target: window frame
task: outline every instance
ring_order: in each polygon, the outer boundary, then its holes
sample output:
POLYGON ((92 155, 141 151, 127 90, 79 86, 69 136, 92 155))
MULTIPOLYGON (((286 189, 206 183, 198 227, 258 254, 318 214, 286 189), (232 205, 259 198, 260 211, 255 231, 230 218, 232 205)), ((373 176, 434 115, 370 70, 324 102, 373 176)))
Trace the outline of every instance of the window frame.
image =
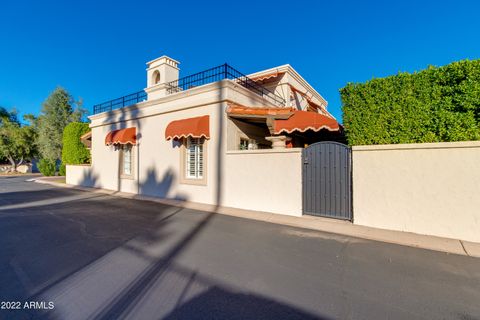
MULTIPOLYGON (((182 139, 181 152, 180 167, 181 175, 180 183, 186 184, 203 185, 207 185, 207 154, 208 146, 206 138, 193 138, 190 137, 182 139), (202 177, 195 177, 189 176, 188 171, 188 166, 189 146, 192 140, 200 140, 202 148, 202 177)), ((194 166, 198 169, 198 164, 194 166)), ((195 158, 199 157, 197 155, 195 158)))
POLYGON ((134 179, 135 175, 135 160, 134 145, 128 143, 120 146, 120 155, 119 153, 120 159, 119 174, 121 179, 134 179), (125 151, 126 147, 130 149, 130 174, 126 174, 125 171, 125 151))

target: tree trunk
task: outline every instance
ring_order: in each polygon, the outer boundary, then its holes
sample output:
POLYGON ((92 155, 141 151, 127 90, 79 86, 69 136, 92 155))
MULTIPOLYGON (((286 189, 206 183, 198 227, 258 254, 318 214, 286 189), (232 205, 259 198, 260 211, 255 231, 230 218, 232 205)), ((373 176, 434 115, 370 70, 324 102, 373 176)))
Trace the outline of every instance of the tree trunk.
POLYGON ((7 156, 7 158, 11 164, 11 167, 10 172, 16 172, 17 170, 17 165, 15 161, 11 156, 7 156))
POLYGON ((22 157, 18 162, 18 164, 11 156, 7 156, 7 158, 11 164, 11 168, 10 171, 13 172, 17 172, 17 167, 24 163, 24 158, 22 157))
POLYGON ((24 159, 22 156, 21 158, 17 164, 16 167, 17 167, 23 164, 24 160, 24 159))

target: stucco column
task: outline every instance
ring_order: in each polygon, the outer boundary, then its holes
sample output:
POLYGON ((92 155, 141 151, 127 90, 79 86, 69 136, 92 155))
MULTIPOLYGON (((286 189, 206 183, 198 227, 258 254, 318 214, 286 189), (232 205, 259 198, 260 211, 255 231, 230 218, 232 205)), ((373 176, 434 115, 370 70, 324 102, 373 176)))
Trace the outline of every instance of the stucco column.
POLYGON ((266 140, 272 142, 272 149, 285 149, 286 147, 286 142, 291 140, 291 138, 283 135, 279 136, 275 136, 265 137, 266 140))

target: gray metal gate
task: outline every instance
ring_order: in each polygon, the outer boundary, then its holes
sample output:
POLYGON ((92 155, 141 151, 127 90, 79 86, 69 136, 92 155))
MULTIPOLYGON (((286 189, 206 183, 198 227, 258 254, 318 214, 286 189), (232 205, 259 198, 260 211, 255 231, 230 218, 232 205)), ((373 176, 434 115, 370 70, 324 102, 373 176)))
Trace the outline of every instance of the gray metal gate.
POLYGON ((335 142, 320 142, 311 145, 303 150, 303 214, 350 220, 352 220, 351 185, 351 149, 347 146, 343 144, 335 142))

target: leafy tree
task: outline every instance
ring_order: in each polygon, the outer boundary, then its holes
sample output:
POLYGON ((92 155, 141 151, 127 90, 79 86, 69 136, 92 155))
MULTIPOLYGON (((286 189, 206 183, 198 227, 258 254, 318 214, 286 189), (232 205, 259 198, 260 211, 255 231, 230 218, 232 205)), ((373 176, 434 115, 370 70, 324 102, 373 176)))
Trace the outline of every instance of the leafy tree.
POLYGON ((57 87, 44 102, 40 116, 38 120, 38 145, 39 151, 43 158, 54 162, 61 159, 63 130, 70 122, 81 121, 86 112, 82 107, 81 101, 76 102, 70 94, 63 88, 57 87))
POLYGON ((9 111, 3 107, 0 107, 0 124, 2 124, 4 120, 7 120, 11 122, 19 123, 16 110, 9 111))
MULTIPOLYGON (((9 112, 2 108, 0 108, 0 158, 5 158, 12 164, 12 171, 17 171, 17 167, 22 164, 26 160, 30 160, 36 153, 35 138, 36 140, 36 131, 32 124, 23 125, 19 122, 15 111, 9 112)), ((31 119, 29 115, 25 120, 31 119)))

